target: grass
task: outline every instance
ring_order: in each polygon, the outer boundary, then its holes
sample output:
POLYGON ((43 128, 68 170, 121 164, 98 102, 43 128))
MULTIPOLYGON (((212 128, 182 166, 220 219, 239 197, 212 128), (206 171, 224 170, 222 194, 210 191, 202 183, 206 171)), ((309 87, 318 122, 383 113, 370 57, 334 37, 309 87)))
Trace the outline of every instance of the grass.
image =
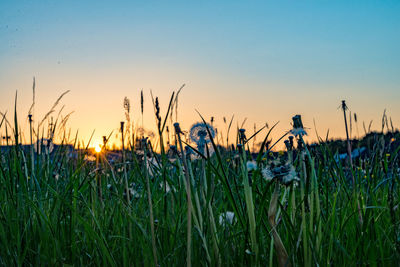
MULTIPOLYGON (((249 139, 238 131, 238 145, 227 148, 212 138, 204 154, 198 155, 196 147, 185 150, 180 130, 172 137, 179 145, 167 147, 162 140, 166 140, 164 128, 169 125, 168 116, 172 117, 177 95, 172 97, 164 121, 155 102, 155 112, 159 130, 158 145, 145 140, 136 145, 130 136, 121 161, 108 162, 106 149, 97 155, 97 161, 89 161, 85 159, 91 151, 87 148, 76 150, 76 157, 64 146, 60 146, 50 154, 45 148, 40 154, 31 149, 25 151, 20 144, 17 113, 14 111, 14 127, 2 115, 0 128, 14 133, 9 147, 0 153, 0 265, 38 265, 187 266, 310 266, 321 265, 352 266, 356 265, 393 266, 400 260, 399 153, 399 132, 390 132, 392 140, 380 134, 360 159, 353 159, 352 166, 335 158, 337 150, 331 143, 321 141, 312 147, 305 144, 302 134, 297 135, 298 147, 290 146, 283 155, 264 150, 271 128, 256 156, 249 153, 249 139), (235 214, 231 221, 221 215, 229 211, 235 214), (262 176, 265 169, 273 172, 273 177, 262 176), (293 177, 289 177, 287 167, 294 169, 293 177), (251 168, 248 161, 255 161, 256 168, 251 168), (154 153, 156 145, 160 148, 161 154, 154 153)), ((54 126, 53 135, 66 135, 62 132, 57 133, 54 126)), ((34 134, 36 141, 39 135, 39 128, 34 134)))

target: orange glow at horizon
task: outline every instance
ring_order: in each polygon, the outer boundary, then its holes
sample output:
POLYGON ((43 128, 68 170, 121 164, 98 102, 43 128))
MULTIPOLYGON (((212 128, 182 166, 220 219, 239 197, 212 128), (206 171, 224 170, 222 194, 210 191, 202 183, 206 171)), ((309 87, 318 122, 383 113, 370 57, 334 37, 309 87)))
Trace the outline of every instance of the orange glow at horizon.
MULTIPOLYGON (((266 122, 271 126, 280 121, 271 133, 272 143, 291 128, 292 116, 301 113, 304 126, 307 130, 306 142, 317 141, 316 132, 324 140, 329 129, 329 138, 345 138, 345 132, 342 112, 337 109, 342 98, 337 95, 345 95, 344 90, 328 86, 329 90, 324 91, 298 86, 298 90, 290 94, 286 91, 289 85, 252 85, 259 94, 244 94, 241 88, 245 85, 220 82, 217 86, 208 85, 212 88, 231 88, 230 94, 226 95, 224 90, 212 92, 199 83, 189 84, 180 92, 177 116, 174 109, 172 119, 168 116, 166 124, 169 128, 170 140, 174 139, 173 124, 177 119, 183 131, 188 131, 193 124, 202 120, 196 110, 209 122, 214 116, 214 125, 218 130, 218 140, 225 146, 228 124, 234 114, 234 119, 230 130, 229 145, 234 144, 237 128, 246 128, 246 136, 250 137, 254 132, 254 123, 259 130, 266 122), (276 90, 266 90, 270 87, 276 88, 276 90), (311 93, 313 97, 307 97, 311 93)), ((68 114, 74 110, 66 124, 65 130, 68 141, 73 144, 76 134, 81 148, 86 146, 93 131, 95 131, 89 147, 103 146, 103 136, 110 137, 106 147, 110 149, 121 147, 120 121, 126 120, 123 104, 124 95, 131 99, 131 130, 135 131, 142 126, 142 115, 140 109, 140 89, 129 90, 128 81, 123 79, 118 87, 124 88, 117 92, 108 91, 107 87, 98 82, 92 86, 104 93, 97 94, 91 89, 83 93, 88 84, 76 80, 77 84, 67 87, 72 91, 63 97, 51 116, 55 121, 60 110, 60 121, 68 114), (93 94, 89 103, 87 94, 93 94)), ((367 127, 372 119, 372 130, 380 130, 380 126, 383 110, 387 109, 386 114, 393 119, 394 128, 399 128, 400 120, 400 110, 395 96, 385 102, 383 97, 371 98, 367 95, 360 95, 348 91, 348 104, 352 114, 357 113, 358 123, 353 120, 351 137, 364 136, 363 121, 367 127)), ((61 83, 54 80, 43 81, 36 79, 36 100, 34 118, 34 126, 40 122, 54 102, 65 90, 53 91, 46 95, 53 82, 59 87, 61 83)), ((19 123, 21 127, 23 142, 29 143, 29 125, 26 118, 32 98, 32 78, 24 80, 23 90, 18 92, 17 110, 19 123)), ((146 136, 153 135, 152 144, 159 147, 157 128, 150 91, 148 88, 144 93, 144 107, 143 120, 146 136)), ((179 88, 178 83, 170 81, 164 87, 159 80, 152 91, 154 97, 159 96, 161 116, 164 121, 172 91, 179 88)), ((11 101, 3 101, 8 105, 0 107, 2 112, 8 111, 7 120, 13 125, 12 114, 15 92, 6 97, 11 101)), ((256 143, 261 142, 269 130, 265 129, 256 136, 256 143)), ((57 128, 55 143, 64 136, 64 130, 57 128)), ((274 148, 278 150, 284 148, 283 140, 274 148)), ((165 146, 168 139, 165 129, 164 138, 165 146)), ((5 135, 4 126, 0 130, 1 135, 5 135)), ((43 125, 46 134, 47 121, 43 125)), ((129 137, 125 137, 127 147, 129 137)), ((135 84, 136 89, 142 87, 135 84)), ((249 145, 252 147, 253 139, 249 145)))
MULTIPOLYGON (((286 132, 291 129, 292 115, 301 114, 304 126, 309 134, 305 138, 306 143, 316 141, 316 129, 320 138, 324 139, 329 129, 329 138, 345 138, 345 132, 342 112, 336 108, 340 105, 340 99, 327 104, 318 100, 310 102, 306 97, 293 96, 287 97, 271 92, 275 100, 263 105, 264 99, 249 95, 247 100, 229 96, 224 96, 219 92, 215 92, 212 98, 202 95, 199 91, 188 87, 183 90, 179 97, 178 115, 177 119, 183 131, 188 131, 193 124, 202 120, 195 110, 198 110, 208 123, 214 116, 214 127, 218 129, 218 135, 215 140, 226 147, 226 137, 228 125, 232 116, 234 117, 229 137, 229 145, 234 144, 236 137, 237 128, 245 127, 248 138, 254 133, 254 123, 258 131, 267 122, 270 127, 279 121, 278 125, 271 133, 272 143, 286 132)), ((119 126, 119 122, 126 119, 122 105, 123 96, 112 94, 100 103, 96 101, 90 105, 76 97, 80 90, 73 90, 64 97, 54 113, 54 121, 60 109, 65 105, 64 109, 60 116, 60 120, 73 109, 75 111, 68 120, 65 131, 68 137, 68 142, 74 143, 75 133, 78 132, 78 139, 81 147, 85 147, 94 129, 95 131, 89 147, 102 150, 103 142, 102 136, 111 136, 106 148, 121 149, 121 136, 119 126)), ((384 107, 388 107, 386 114, 393 119, 394 128, 398 128, 400 116, 399 108, 394 105, 371 105, 367 110, 368 101, 373 101, 377 99, 369 100, 363 96, 347 102, 353 114, 357 113, 358 123, 352 121, 352 128, 351 137, 356 138, 364 135, 363 120, 368 127, 370 120, 374 121, 371 130, 380 130, 380 121, 384 107)), ((156 152, 159 148, 159 144, 156 127, 156 122, 149 91, 145 95, 143 122, 146 131, 145 136, 154 135, 151 140, 156 152)), ((23 142, 29 143, 29 124, 24 118, 29 106, 29 95, 32 93, 27 90, 18 94, 19 99, 17 104, 18 118, 22 130, 23 142)), ((137 131, 142 125, 142 116, 140 110, 140 89, 127 95, 131 99, 132 107, 130 114, 131 124, 131 131, 137 131)), ((161 92, 153 91, 154 97, 159 96, 162 120, 164 120, 172 90, 166 90, 161 92)), ((164 144, 166 147, 167 139, 174 140, 173 124, 176 120, 175 109, 172 118, 168 116, 166 124, 169 128, 169 139, 164 129, 164 144)), ((35 113, 34 125, 41 121, 46 112, 42 105, 37 105, 35 113)), ((265 129, 256 136, 256 144, 262 141, 269 129, 265 129)), ((59 142, 64 135, 63 130, 58 128, 55 142, 59 142)), ((313 93, 316 100, 328 94, 324 92, 317 92, 313 93)), ((282 139, 274 149, 278 150, 284 148, 282 139)), ((12 117, 8 111, 7 119, 12 123, 12 117)), ((125 147, 128 147, 129 138, 125 137, 125 147)), ((44 132, 46 133, 47 122, 44 122, 44 132)), ((0 134, 4 135, 4 127, 1 128, 0 134)), ((250 148, 253 148, 253 139, 250 143, 250 148)), ((55 92, 53 99, 58 99, 55 92)), ((13 110, 12 106, 6 110, 13 110)))

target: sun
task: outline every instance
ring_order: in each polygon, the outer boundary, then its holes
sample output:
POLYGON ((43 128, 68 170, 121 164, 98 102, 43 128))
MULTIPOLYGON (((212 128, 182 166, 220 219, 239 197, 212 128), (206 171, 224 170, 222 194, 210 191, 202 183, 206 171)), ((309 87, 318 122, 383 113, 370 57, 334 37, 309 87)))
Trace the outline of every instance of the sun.
POLYGON ((102 149, 101 149, 100 145, 96 145, 95 150, 96 153, 100 153, 102 149))

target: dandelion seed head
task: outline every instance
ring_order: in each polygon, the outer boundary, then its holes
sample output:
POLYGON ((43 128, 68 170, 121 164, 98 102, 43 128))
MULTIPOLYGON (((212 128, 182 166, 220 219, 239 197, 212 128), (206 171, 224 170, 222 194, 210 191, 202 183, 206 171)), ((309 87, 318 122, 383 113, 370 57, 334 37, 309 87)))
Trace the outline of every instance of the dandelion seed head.
POLYGON ((246 166, 247 166, 247 170, 249 171, 253 171, 257 169, 257 165, 255 161, 247 161, 246 166))
POLYGON ((281 179, 282 183, 285 185, 290 185, 291 183, 298 182, 300 181, 299 176, 298 178, 297 173, 293 165, 290 165, 288 172, 283 175, 281 179))
POLYGON ((292 117, 293 123, 293 129, 289 132, 295 136, 298 136, 307 135, 306 131, 304 129, 301 117, 301 115, 296 115, 292 117))
POLYGON ((136 190, 131 187, 130 189, 129 187, 129 192, 130 196, 134 199, 136 199, 140 198, 140 195, 136 190))
POLYGON ((219 224, 222 226, 226 226, 228 224, 232 225, 236 220, 234 212, 228 211, 227 212, 221 213, 219 216, 219 224))
POLYGON ((201 123, 203 122, 200 122, 193 124, 191 128, 190 127, 189 137, 191 141, 197 144, 198 149, 200 153, 204 154, 204 150, 206 145, 211 142, 211 138, 215 138, 215 131, 213 127, 209 124, 201 123), (208 134, 207 127, 209 131, 211 135, 211 136, 208 134))
POLYGON ((289 132, 295 136, 303 135, 307 135, 307 132, 302 128, 295 128, 293 129, 289 132))
MULTIPOLYGON (((176 189, 172 186, 170 186, 168 182, 165 182, 165 192, 167 193, 171 192, 171 190, 174 192, 176 192, 176 189)), ((164 189, 164 182, 161 182, 160 185, 160 187, 163 191, 164 189)))
POLYGON ((208 135, 207 126, 211 134, 211 137, 214 138, 215 136, 215 132, 214 128, 210 125, 199 122, 192 125, 190 129, 190 140, 196 143, 202 142, 209 143, 211 140, 210 136, 208 135))
POLYGON ((265 167, 267 168, 263 168, 261 171, 262 177, 267 181, 271 181, 274 177, 273 173, 272 172, 269 168, 270 167, 265 167))

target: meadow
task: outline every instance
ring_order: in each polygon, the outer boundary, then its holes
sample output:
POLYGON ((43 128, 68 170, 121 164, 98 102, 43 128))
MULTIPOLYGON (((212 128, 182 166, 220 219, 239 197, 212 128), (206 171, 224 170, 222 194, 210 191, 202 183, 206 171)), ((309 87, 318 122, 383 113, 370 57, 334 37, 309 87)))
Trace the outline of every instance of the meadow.
MULTIPOLYGON (((121 150, 111 151, 107 145, 109 137, 104 136, 104 145, 96 152, 88 144, 81 144, 76 136, 69 136, 65 127, 67 118, 56 117, 53 124, 47 123, 49 115, 45 119, 35 121, 29 113, 30 132, 28 144, 22 144, 17 110, 11 115, 1 114, 0 127, 8 145, 2 147, 0 158, 0 264, 6 266, 50 265, 55 266, 268 266, 396 266, 400 259, 399 156, 400 134, 388 125, 388 119, 384 117, 380 133, 366 131, 367 136, 361 140, 347 140, 334 142, 321 137, 317 143, 310 145, 299 114, 293 117, 293 129, 276 140, 271 140, 270 135, 275 126, 264 127, 251 134, 244 129, 233 129, 231 120, 226 122, 227 130, 223 139, 218 137, 212 123, 199 116, 200 123, 195 124, 190 131, 184 131, 172 117, 178 107, 178 93, 171 96, 167 112, 161 114, 157 97, 152 99, 158 130, 157 135, 149 137, 145 131, 132 128, 128 117, 120 125, 121 150), (277 141, 285 141, 286 150, 275 151, 277 141), (229 142, 229 131, 236 131, 236 139, 229 142), (251 145, 256 135, 261 144, 255 148, 251 145), (61 141, 57 146, 50 143, 56 135, 61 141)), ((347 130, 350 116, 343 101, 344 124, 347 130)), ((124 107, 129 115, 129 101, 125 100, 124 107)))

